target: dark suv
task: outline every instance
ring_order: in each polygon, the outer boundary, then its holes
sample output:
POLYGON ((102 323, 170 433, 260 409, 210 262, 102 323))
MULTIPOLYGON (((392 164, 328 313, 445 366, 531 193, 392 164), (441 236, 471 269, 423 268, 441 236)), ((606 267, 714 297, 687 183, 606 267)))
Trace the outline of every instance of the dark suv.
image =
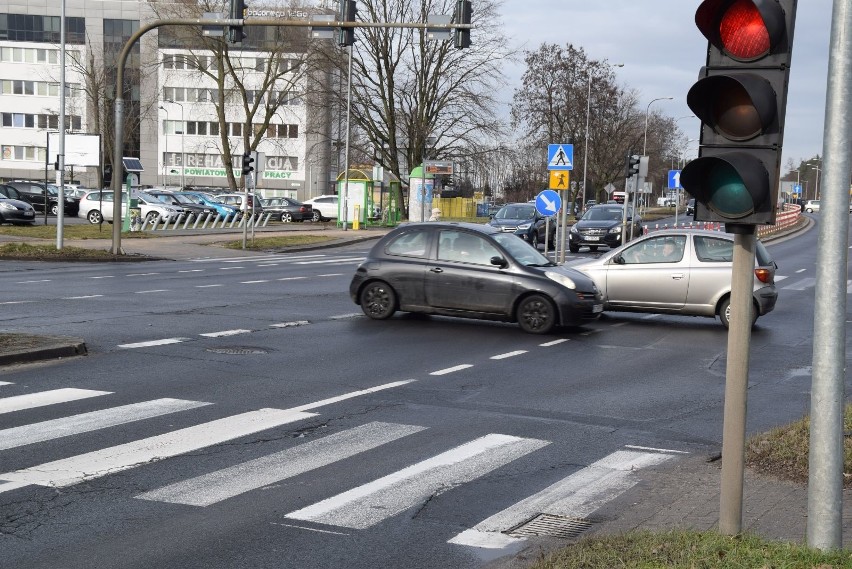
MULTIPOLYGON (((585 245, 589 247, 591 251, 597 251, 598 247, 603 246, 614 248, 621 245, 621 237, 623 222, 624 206, 617 204, 604 204, 591 207, 585 213, 571 228, 569 234, 569 250, 573 253, 578 252, 580 247, 585 245)), ((641 219, 635 215, 632 208, 628 208, 626 230, 627 240, 631 239, 631 226, 634 239, 642 235, 641 219)))
POLYGON ((538 248, 539 243, 544 243, 547 235, 551 249, 555 247, 556 235, 556 224, 553 218, 544 216, 538 213, 534 203, 513 203, 504 205, 494 214, 488 224, 504 232, 511 232, 522 238, 534 247, 538 248))
MULTIPOLYGON (((44 184, 43 182, 18 180, 5 183, 17 190, 23 200, 31 204, 36 211, 45 212, 45 203, 47 203, 47 211, 54 215, 58 215, 58 187, 52 184, 44 184)), ((76 216, 79 209, 79 199, 73 197, 65 196, 64 201, 64 214, 70 216, 76 216)))
POLYGON ((148 190, 144 191, 164 203, 182 208, 189 213, 191 219, 202 219, 209 216, 214 216, 218 213, 214 207, 197 203, 185 195, 169 191, 148 190))

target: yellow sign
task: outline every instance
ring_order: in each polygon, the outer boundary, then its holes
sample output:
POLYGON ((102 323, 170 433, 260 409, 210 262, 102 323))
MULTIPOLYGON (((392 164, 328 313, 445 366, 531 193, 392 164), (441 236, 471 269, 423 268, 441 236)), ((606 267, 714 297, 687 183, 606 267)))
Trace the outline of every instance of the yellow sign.
POLYGON ((569 186, 569 171, 551 170, 549 172, 549 189, 554 190, 567 190, 569 186))
POLYGON ((484 192, 474 192, 474 194, 473 196, 475 201, 482 201, 484 198, 484 192))

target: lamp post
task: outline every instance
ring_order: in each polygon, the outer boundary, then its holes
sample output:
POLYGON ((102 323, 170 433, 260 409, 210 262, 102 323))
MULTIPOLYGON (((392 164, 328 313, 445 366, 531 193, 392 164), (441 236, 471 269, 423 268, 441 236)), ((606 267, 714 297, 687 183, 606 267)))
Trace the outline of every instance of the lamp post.
POLYGON ((186 127, 184 120, 184 108, 182 104, 170 99, 166 99, 166 102, 172 103, 181 107, 181 128, 180 132, 181 138, 181 156, 180 160, 181 172, 181 189, 185 188, 185 156, 184 135, 186 127))
POLYGON ((808 166, 816 171, 815 190, 814 195, 814 199, 820 199, 819 194, 819 177, 821 170, 822 169, 817 166, 808 166))
MULTIPOLYGON (((584 160, 583 167, 583 207, 585 208, 588 196, 586 188, 587 176, 588 151, 589 139, 590 102, 591 96, 591 89, 592 79, 591 75, 588 75, 587 96, 587 102, 585 130, 584 160)), ((624 67, 623 63, 618 64, 614 64, 613 67, 624 67)), ((564 249, 562 253, 564 254, 564 249)))
MULTIPOLYGON (((165 186, 168 186, 168 168, 167 164, 168 150, 168 136, 167 129, 162 129, 165 136, 165 150, 164 148, 165 157, 163 160, 162 166, 163 182, 165 186)), ((164 110, 166 114, 167 126, 169 121, 169 114, 168 110, 163 105, 159 105, 159 109, 164 110)))
POLYGON ((654 102, 662 100, 673 100, 673 97, 662 97, 660 98, 656 98, 650 101, 647 106, 646 111, 645 120, 644 135, 643 150, 642 155, 646 156, 647 138, 648 120, 650 107, 654 102))

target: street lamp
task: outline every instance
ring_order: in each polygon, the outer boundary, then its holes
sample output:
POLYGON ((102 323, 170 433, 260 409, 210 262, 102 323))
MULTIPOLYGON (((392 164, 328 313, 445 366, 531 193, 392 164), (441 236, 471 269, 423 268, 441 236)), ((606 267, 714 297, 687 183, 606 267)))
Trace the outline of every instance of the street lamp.
POLYGON ((642 155, 644 156, 646 155, 647 139, 648 119, 650 107, 654 102, 662 100, 673 100, 673 97, 664 97, 660 98, 656 98, 650 101, 647 106, 646 111, 645 120, 644 135, 643 150, 642 155))
POLYGON ((181 156, 180 160, 181 172, 181 189, 185 188, 185 156, 184 135, 186 127, 184 120, 184 108, 182 104, 171 99, 166 99, 166 102, 172 103, 181 107, 181 128, 180 132, 181 138, 181 156))
MULTIPOLYGON (((165 137, 165 158, 163 159, 162 166, 163 181, 164 185, 168 186, 167 160, 168 154, 168 136, 167 129, 163 129, 165 137)), ((168 109, 163 106, 164 105, 159 105, 159 109, 164 110, 166 114, 167 120, 167 126, 169 121, 169 114, 168 109)))
POLYGON ((812 166, 808 166, 816 171, 815 190, 814 196, 815 195, 814 199, 820 199, 819 194, 819 177, 821 170, 822 169, 817 166, 810 165, 812 166))
MULTIPOLYGON (((588 78, 586 119, 585 130, 585 146, 584 153, 583 176, 583 207, 586 206, 588 196, 586 188, 587 178, 588 149, 589 137, 590 102, 592 78, 589 73, 588 78)), ((614 64, 613 67, 624 67, 623 63, 618 64, 614 64)))

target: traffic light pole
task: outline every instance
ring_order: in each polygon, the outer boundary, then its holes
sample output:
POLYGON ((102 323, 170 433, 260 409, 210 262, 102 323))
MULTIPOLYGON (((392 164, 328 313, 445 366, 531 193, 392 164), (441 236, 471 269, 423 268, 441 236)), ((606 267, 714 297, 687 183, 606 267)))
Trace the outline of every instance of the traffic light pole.
POLYGON ((754 226, 732 226, 728 224, 726 231, 734 233, 730 311, 727 348, 726 382, 724 407, 719 530, 722 535, 740 535, 742 527, 742 515, 745 451, 748 377, 753 304, 754 268, 756 241, 754 226))

